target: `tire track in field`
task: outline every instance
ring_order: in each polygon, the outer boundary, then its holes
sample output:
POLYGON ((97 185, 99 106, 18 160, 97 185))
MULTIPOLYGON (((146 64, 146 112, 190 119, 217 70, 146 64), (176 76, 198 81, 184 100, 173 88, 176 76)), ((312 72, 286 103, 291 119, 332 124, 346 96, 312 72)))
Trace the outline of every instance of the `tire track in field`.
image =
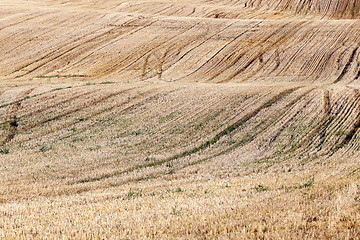
MULTIPOLYGON (((201 40, 200 43, 190 49, 180 56, 181 50, 193 44, 198 42, 201 35, 202 36, 206 36, 210 30, 207 28, 206 32, 201 34, 200 36, 190 37, 181 41, 177 42, 174 44, 168 43, 169 46, 165 48, 167 50, 163 53, 161 57, 155 52, 146 56, 144 63, 142 73, 142 79, 143 81, 151 78, 151 76, 145 79, 145 74, 146 67, 148 63, 148 59, 152 56, 155 56, 158 61, 158 76, 160 80, 163 74, 163 73, 167 71, 172 67, 177 64, 187 55, 198 47, 204 44, 208 40, 214 36, 222 32, 229 27, 235 23, 232 23, 221 29, 219 32, 218 32, 205 39, 207 40, 201 40), (170 59, 170 64, 169 62, 165 68, 166 59, 170 59)), ((197 24, 198 25, 201 23, 197 24)))
MULTIPOLYGON (((156 58, 157 63, 156 65, 158 78, 161 79, 164 72, 176 64, 182 59, 189 53, 197 47, 194 47, 186 52, 186 53, 179 57, 181 50, 199 41, 199 36, 196 35, 195 37, 189 37, 181 41, 179 41, 174 44, 171 42, 164 44, 169 46, 164 46, 165 52, 161 54, 161 50, 157 52, 149 53, 145 58, 144 63, 142 67, 142 80, 144 81, 154 76, 150 76, 145 79, 145 75, 151 71, 146 72, 149 60, 152 56, 156 58), (165 68, 166 59, 171 59, 169 64, 165 68)), ((205 43, 206 40, 201 40, 201 43, 197 45, 200 46, 205 43)), ((200 35, 207 35, 209 28, 208 30, 200 35)), ((221 32, 232 24, 229 25, 218 32, 221 32)), ((199 22, 196 26, 200 24, 199 22)), ((217 34, 211 35, 213 36, 217 34)))
POLYGON ((21 99, 17 101, 17 103, 13 105, 12 106, 10 110, 9 117, 10 119, 9 124, 9 128, 8 132, 5 137, 5 138, 1 143, 0 141, 0 146, 4 145, 12 141, 12 140, 15 136, 18 130, 18 111, 20 110, 22 102, 35 88, 33 88, 28 90, 23 93, 21 99))
POLYGON ((354 81, 358 80, 360 77, 360 62, 357 62, 357 69, 359 69, 356 74, 353 80, 354 81))
MULTIPOLYGON (((133 52, 125 57, 125 58, 113 65, 108 67, 100 73, 96 74, 99 76, 105 76, 110 74, 114 72, 118 72, 121 73, 121 72, 126 70, 150 53, 156 49, 160 48, 161 46, 165 44, 169 41, 179 36, 179 35, 174 35, 169 39, 167 39, 162 41, 158 44, 156 46, 146 45, 140 48, 146 53, 143 52, 139 54, 141 55, 136 55, 134 60, 134 56, 133 52), (121 66, 124 62, 127 66, 121 66), (125 63, 130 62, 129 64, 125 63)), ((199 23, 197 23, 190 28, 179 34, 184 34, 185 32, 189 31, 198 24, 199 23)), ((157 19, 146 26, 147 27, 149 27, 159 21, 157 19)), ((154 39, 160 41, 160 36, 158 36, 154 39)), ((144 29, 145 27, 138 30, 140 31, 144 29)))
MULTIPOLYGON (((332 108, 333 109, 329 110, 334 112, 327 122, 322 125, 321 133, 319 137, 320 143, 315 146, 316 152, 315 156, 317 158, 326 156, 329 157, 336 153, 339 150, 344 148, 350 141, 356 133, 360 125, 357 120, 360 115, 360 113, 355 113, 357 116, 355 122, 350 130, 346 133, 344 137, 338 136, 331 142, 331 138, 337 130, 342 127, 347 127, 348 125, 346 122, 353 113, 354 109, 358 111, 360 103, 360 94, 356 93, 357 92, 354 88, 354 99, 345 98, 340 105, 339 112, 336 112, 336 109, 332 108), (325 143, 326 138, 330 142, 326 148, 325 143), (339 116, 337 121, 334 116, 339 116), (322 149, 325 149, 322 153, 321 151, 322 149), (329 126, 333 123, 333 126, 329 126)), ((301 153, 309 152, 309 149, 304 149, 301 153)), ((311 144, 310 142, 306 148, 310 148, 311 144)), ((339 105, 339 103, 334 102, 333 105, 339 105)), ((346 149, 347 152, 350 149, 346 149)))
POLYGON ((354 58, 357 52, 359 47, 355 47, 350 56, 342 71, 338 77, 334 82, 335 83, 336 83, 342 80, 342 79, 346 74, 347 73, 349 68, 352 64, 354 60, 354 58))
POLYGON ((296 154, 300 155, 307 154, 309 157, 309 152, 314 152, 313 157, 317 158, 331 154, 332 147, 329 150, 329 145, 332 146, 336 144, 332 142, 332 138, 333 134, 337 128, 339 128, 345 124, 340 121, 345 121, 348 117, 351 109, 351 105, 354 104, 354 101, 348 99, 348 98, 345 94, 344 98, 341 98, 336 101, 335 97, 331 98, 333 99, 331 105, 328 115, 330 117, 320 127, 319 125, 315 128, 319 127, 318 134, 312 137, 307 143, 302 146, 302 150, 296 154), (336 106, 345 106, 337 109, 336 106), (340 99, 343 102, 339 103, 340 99), (338 115, 338 120, 336 119, 338 115), (350 104, 347 103, 350 102, 350 104))
MULTIPOLYGON (((193 47, 191 48, 179 57, 173 61, 173 63, 168 66, 163 72, 170 71, 168 70, 178 64, 180 64, 181 60, 185 58, 185 57, 196 49, 203 45, 212 39, 216 36, 219 35, 232 26, 238 22, 234 22, 229 24, 217 32, 208 37, 204 40, 201 40, 201 42, 193 47)), ((188 45, 190 45, 197 42, 198 39, 196 37, 194 40, 187 44, 188 45)), ((181 77, 176 79, 173 81, 178 81, 184 77, 181 77)), ((178 54, 179 54, 181 50, 179 50, 178 54)), ((185 44, 184 47, 186 46, 185 44)), ((191 74, 187 75, 188 76, 191 74)))
POLYGON ((319 129, 317 129, 317 134, 318 134, 320 138, 319 143, 317 147, 318 147, 322 146, 325 141, 325 139, 327 136, 327 130, 333 119, 330 117, 331 113, 330 94, 328 90, 325 90, 324 95, 324 112, 325 114, 323 118, 324 121, 320 123, 319 129))

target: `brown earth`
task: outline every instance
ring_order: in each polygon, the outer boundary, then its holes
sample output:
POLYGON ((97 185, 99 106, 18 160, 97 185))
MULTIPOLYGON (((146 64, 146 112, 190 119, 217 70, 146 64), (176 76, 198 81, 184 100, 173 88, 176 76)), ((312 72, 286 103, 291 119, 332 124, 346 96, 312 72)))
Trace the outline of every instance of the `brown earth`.
POLYGON ((109 1, 83 0, 63 1, 57 0, 4 1, 0 5, 0 239, 143 239, 147 238, 162 239, 360 239, 360 168, 358 159, 360 154, 360 36, 359 1, 321 0, 267 0, 211 1, 137 0, 109 1))

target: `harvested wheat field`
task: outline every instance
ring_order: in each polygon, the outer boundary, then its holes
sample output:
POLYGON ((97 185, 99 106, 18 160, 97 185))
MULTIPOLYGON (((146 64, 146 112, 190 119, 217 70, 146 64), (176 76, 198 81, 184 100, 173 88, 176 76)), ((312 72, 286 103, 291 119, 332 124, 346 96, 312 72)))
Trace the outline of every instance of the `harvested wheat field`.
POLYGON ((360 0, 194 0, 0 0, 0 239, 360 239, 360 0))

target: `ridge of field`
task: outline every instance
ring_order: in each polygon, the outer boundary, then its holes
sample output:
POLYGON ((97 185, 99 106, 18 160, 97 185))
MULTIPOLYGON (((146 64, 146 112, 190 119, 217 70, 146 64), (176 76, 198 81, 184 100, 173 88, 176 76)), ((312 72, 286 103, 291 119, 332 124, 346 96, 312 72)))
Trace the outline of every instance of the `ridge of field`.
MULTIPOLYGON (((312 15, 316 15, 322 18, 347 19, 359 18, 360 10, 360 0, 194 0, 186 0, 182 1, 164 0, 159 1, 147 0, 140 1, 138 0, 125 1, 127 0, 116 1, 100 0, 96 1, 92 0, 76 1, 44 0, 46 1, 31 1, 44 6, 50 5, 67 6, 96 11, 103 10, 109 10, 123 12, 137 12, 142 14, 176 16, 218 18, 242 18, 251 17, 260 18, 265 16, 273 18, 276 15, 297 15, 301 16, 312 15), (270 14, 263 15, 265 11, 270 11, 270 14), (250 10, 255 10, 256 15, 252 14, 250 10)), ((23 4, 29 1, 16 1, 23 4)))
POLYGON ((215 239, 356 239, 360 238, 360 91, 360 22, 358 18, 358 1, 292 1, 276 0, 241 1, 105 0, 62 1, 58 0, 0 1, 0 238, 5 239, 215 239))

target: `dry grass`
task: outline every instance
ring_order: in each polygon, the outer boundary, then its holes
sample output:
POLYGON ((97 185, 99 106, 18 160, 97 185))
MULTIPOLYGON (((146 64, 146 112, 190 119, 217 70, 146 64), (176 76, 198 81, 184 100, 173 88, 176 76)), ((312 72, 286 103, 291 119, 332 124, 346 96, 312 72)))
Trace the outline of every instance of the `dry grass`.
POLYGON ((288 1, 163 1, 55 1, 2 1, 0 12, 0 155, 0 239, 315 239, 360 239, 360 175, 359 160, 360 97, 358 84, 360 73, 359 26, 357 1, 312 1, 287 5, 288 1))

